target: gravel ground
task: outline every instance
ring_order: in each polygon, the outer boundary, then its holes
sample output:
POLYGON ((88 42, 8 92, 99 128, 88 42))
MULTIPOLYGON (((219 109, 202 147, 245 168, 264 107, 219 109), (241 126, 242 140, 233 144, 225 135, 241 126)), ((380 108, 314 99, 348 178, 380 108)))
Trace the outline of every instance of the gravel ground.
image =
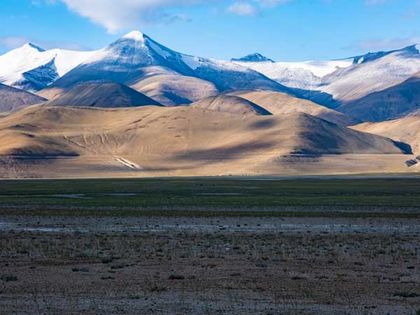
POLYGON ((258 314, 420 314, 420 219, 368 218, 219 217, 205 218, 183 217, 108 217, 104 218, 64 217, 0 216, 0 314, 258 314))

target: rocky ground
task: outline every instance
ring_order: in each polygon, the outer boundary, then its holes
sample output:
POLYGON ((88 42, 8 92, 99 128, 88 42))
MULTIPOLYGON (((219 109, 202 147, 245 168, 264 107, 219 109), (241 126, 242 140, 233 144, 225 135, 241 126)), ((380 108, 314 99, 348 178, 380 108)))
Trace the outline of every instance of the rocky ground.
POLYGON ((378 218, 230 217, 195 218, 191 217, 111 217, 97 218, 65 216, 42 217, 9 214, 0 216, 0 314, 255 314, 419 314, 420 310, 420 247, 420 218, 378 218))

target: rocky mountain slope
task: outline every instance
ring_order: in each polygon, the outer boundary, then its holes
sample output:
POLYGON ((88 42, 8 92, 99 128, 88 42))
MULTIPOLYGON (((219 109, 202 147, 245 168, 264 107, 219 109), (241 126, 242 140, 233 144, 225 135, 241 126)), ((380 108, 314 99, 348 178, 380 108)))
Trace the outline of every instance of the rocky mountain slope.
POLYGON ((283 91, 289 90, 280 84, 251 69, 229 62, 190 56, 176 52, 158 43, 142 33, 136 31, 130 33, 103 49, 94 54, 87 60, 53 83, 42 95, 48 95, 48 90, 61 89, 66 89, 78 83, 96 80, 103 80, 115 82, 131 86, 143 92, 147 90, 149 96, 161 95, 169 100, 168 105, 178 104, 187 101, 194 101, 198 99, 194 96, 199 90, 204 91, 200 95, 209 96, 214 95, 216 91, 221 91, 240 89, 269 89, 283 91), (168 89, 162 88, 168 75, 172 77, 172 82, 167 85, 168 89), (190 90, 192 95, 177 95, 178 90, 190 90), (149 84, 151 80, 155 81, 156 87, 149 84), (172 86, 178 87, 171 91, 172 86))
POLYGON ((47 100, 43 98, 25 91, 1 84, 0 85, 0 113, 7 113, 15 111, 27 106, 42 103, 47 100))
POLYGON ((94 54, 95 52, 85 51, 87 52, 58 49, 45 50, 33 44, 29 43, 21 47, 13 50, 5 54, 0 56, 0 83, 34 92, 42 89, 48 86, 94 54))
POLYGON ((336 109, 342 112, 353 116, 365 121, 382 121, 392 119, 420 109, 420 72, 407 80, 401 83, 381 91, 372 93, 364 97, 344 104, 336 109))

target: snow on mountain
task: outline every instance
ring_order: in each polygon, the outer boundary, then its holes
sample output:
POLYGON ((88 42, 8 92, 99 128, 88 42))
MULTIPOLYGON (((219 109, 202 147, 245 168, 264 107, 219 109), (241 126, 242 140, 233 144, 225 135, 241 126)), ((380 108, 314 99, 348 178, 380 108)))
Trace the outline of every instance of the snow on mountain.
POLYGON ((417 46, 413 45, 402 49, 388 52, 370 53, 363 56, 355 57, 353 65, 344 69, 335 72, 323 78, 322 86, 319 88, 322 92, 330 94, 337 100, 344 102, 355 100, 375 92, 381 91, 401 83, 420 71, 420 55, 417 46))
POLYGON ((365 121, 381 121, 398 118, 408 115, 413 112, 420 110, 420 72, 402 83, 393 86, 382 91, 371 93, 366 96, 344 104, 337 109, 342 112, 365 121))
POLYGON ((54 58, 46 64, 25 72, 22 75, 23 79, 19 80, 17 85, 22 89, 29 91, 36 91, 40 90, 49 85, 53 82, 59 77, 55 63, 55 58, 54 58))
POLYGON ((349 59, 344 60, 322 61, 287 62, 272 62, 268 61, 264 62, 251 62, 235 61, 236 63, 250 68, 263 74, 271 79, 289 87, 303 89, 316 89, 321 83, 321 78, 328 74, 332 73, 337 70, 351 66, 353 64, 353 60, 349 59))
POLYGON ((412 45, 404 48, 395 50, 387 51, 370 52, 366 54, 358 56, 352 57, 354 61, 354 64, 366 63, 367 62, 375 60, 390 54, 403 51, 407 53, 416 54, 418 54, 419 48, 420 50, 420 45, 412 45))
POLYGON ((65 74, 91 56, 95 52, 86 52, 57 49, 45 50, 35 45, 28 43, 21 47, 13 50, 5 54, 0 56, 0 82, 7 85, 32 91, 36 91, 49 85, 57 79, 65 74))
POLYGON ((54 84, 56 87, 68 87, 80 82, 104 80, 108 81, 112 81, 124 84, 133 84, 146 73, 145 68, 156 66, 169 69, 173 71, 192 74, 193 70, 184 63, 181 55, 159 44, 140 32, 134 31, 126 35, 104 48, 96 52, 77 67, 68 73, 54 84))
POLYGON ((317 87, 320 82, 320 78, 315 75, 309 70, 303 68, 297 67, 290 67, 290 66, 277 63, 267 62, 247 62, 245 63, 241 62, 240 65, 247 66, 250 68, 263 74, 271 79, 276 81, 286 86, 294 88, 307 89, 311 89, 317 87))
POLYGON ((258 72, 248 68, 231 62, 191 56, 176 52, 160 44, 141 32, 134 31, 124 36, 105 48, 95 53, 78 66, 56 82, 54 86, 60 88, 66 88, 79 82, 97 80, 107 80, 133 86, 144 78, 150 67, 158 67, 172 71, 180 75, 198 78, 213 83, 221 91, 237 89, 253 89, 258 88, 263 89, 286 90, 286 88, 258 72))
POLYGON ((129 39, 133 40, 137 42, 141 42, 145 43, 145 36, 142 32, 138 31, 132 31, 126 34, 121 38, 125 39, 129 39))
POLYGON ((277 64, 281 66, 292 68, 298 68, 307 70, 312 72, 316 76, 321 78, 340 69, 346 68, 352 65, 353 61, 352 59, 340 59, 342 60, 319 61, 315 61, 293 62, 278 62, 277 64))
POLYGON ((0 56, 0 83, 31 91, 38 91, 47 87, 54 87, 62 90, 80 82, 95 81, 110 81, 134 87, 141 87, 143 93, 146 88, 142 81, 148 79, 147 89, 151 95, 160 95, 164 92, 164 97, 172 100, 195 101, 197 95, 202 95, 199 90, 206 90, 205 96, 210 96, 217 92, 258 89, 280 91, 306 98, 328 106, 336 107, 345 103, 388 88, 404 81, 420 70, 419 46, 413 45, 403 49, 384 52, 376 52, 341 60, 292 62, 275 62, 268 58, 256 53, 231 61, 225 61, 182 54, 165 47, 139 31, 133 31, 106 47, 98 51, 84 52, 58 49, 44 50, 32 44, 27 44, 0 56), (183 95, 180 99, 176 93, 181 91, 183 95), (193 91, 194 97, 188 95, 189 90, 193 91), (157 76, 150 79, 155 71, 157 76), (160 91, 154 90, 153 85, 160 91))
POLYGON ((361 98, 371 93, 381 91, 401 83, 420 71, 420 64, 419 45, 414 45, 398 50, 375 52, 340 60, 324 61, 284 62, 251 62, 235 61, 237 64, 248 67, 263 74, 271 79, 291 88, 299 89, 297 95, 331 107, 336 107, 343 103, 361 98))

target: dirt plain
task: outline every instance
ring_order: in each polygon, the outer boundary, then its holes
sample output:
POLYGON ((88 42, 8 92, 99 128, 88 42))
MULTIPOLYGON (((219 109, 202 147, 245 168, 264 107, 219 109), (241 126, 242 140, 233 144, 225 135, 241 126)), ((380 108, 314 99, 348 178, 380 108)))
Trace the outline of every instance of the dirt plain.
POLYGON ((9 217, 1 223, 1 283, 0 308, 2 314, 63 314, 290 314, 415 314, 420 307, 419 284, 419 220, 383 219, 271 218, 174 218, 154 217, 135 219, 106 218, 102 220, 81 218, 69 218, 9 217))
MULTIPOLYGON (((46 190, 47 185, 61 191, 60 184, 41 182, 35 187, 32 182, 2 182, 0 216, 0 314, 419 314, 420 306, 419 248, 420 244, 420 219, 417 208, 391 206, 385 211, 373 205, 362 209, 343 207, 339 199, 333 211, 318 210, 301 206, 278 207, 267 213, 230 211, 230 204, 240 198, 228 189, 248 187, 260 188, 273 196, 267 188, 291 187, 298 182, 303 193, 310 195, 306 186, 314 187, 312 182, 194 180, 198 188, 190 193, 209 189, 215 184, 219 192, 216 201, 227 204, 211 213, 203 209, 187 213, 143 212, 126 212, 121 201, 121 210, 115 209, 100 216, 73 204, 66 209, 64 199, 77 200, 83 196, 73 194, 76 190, 85 192, 82 184, 75 184, 61 197, 54 195, 60 205, 54 213, 50 204, 35 211, 37 195, 27 187, 46 190), (28 202, 19 203, 10 199, 17 189, 23 189, 32 193, 32 205, 28 208, 28 202), (220 194, 222 182, 225 194, 220 194)), ((381 190, 385 194, 391 194, 390 189, 415 201, 416 195, 411 196, 401 183, 405 181, 415 191, 418 180, 407 181, 402 179, 390 185, 387 181, 364 181, 364 186, 356 182, 338 185, 329 181, 317 183, 317 192, 329 185, 337 186, 337 195, 342 194, 346 185, 358 185, 367 199, 372 193, 366 187, 375 187, 382 182, 381 190)), ((111 181, 101 186, 100 190, 107 190, 109 184, 120 191, 115 197, 128 202, 130 194, 123 184, 111 181)), ((158 187, 173 195, 175 205, 180 203, 173 187, 168 182, 160 182, 158 187)), ((149 187, 151 199, 157 183, 130 181, 130 187, 149 187)), ((268 202, 268 197, 259 196, 262 210, 268 202)), ((208 197, 201 192, 200 198, 203 208, 208 197)), ((184 179, 182 187, 189 190, 192 186, 184 179)), ((85 182, 86 187, 95 187, 91 182, 85 182)), ((175 180, 174 187, 179 186, 179 180, 175 180)), ((68 187, 69 180, 61 185, 68 187)), ((28 197, 21 193, 20 199, 28 197)), ((89 201, 81 198, 80 203, 89 201)))

